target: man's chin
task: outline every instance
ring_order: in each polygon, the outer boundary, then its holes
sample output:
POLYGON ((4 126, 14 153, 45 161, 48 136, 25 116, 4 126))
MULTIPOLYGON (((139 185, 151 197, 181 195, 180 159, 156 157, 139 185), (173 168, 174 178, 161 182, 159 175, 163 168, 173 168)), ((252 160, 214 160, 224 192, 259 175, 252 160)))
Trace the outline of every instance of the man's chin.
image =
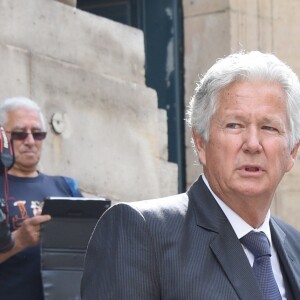
POLYGON ((15 163, 15 164, 12 168, 9 173, 22 172, 32 172, 36 171, 38 163, 37 163, 35 159, 34 161, 30 162, 28 162, 20 164, 21 163, 15 163))
POLYGON ((241 189, 239 189, 238 193, 242 196, 250 198, 252 198, 256 199, 263 195, 266 195, 267 191, 265 189, 261 189, 257 186, 246 186, 241 189))

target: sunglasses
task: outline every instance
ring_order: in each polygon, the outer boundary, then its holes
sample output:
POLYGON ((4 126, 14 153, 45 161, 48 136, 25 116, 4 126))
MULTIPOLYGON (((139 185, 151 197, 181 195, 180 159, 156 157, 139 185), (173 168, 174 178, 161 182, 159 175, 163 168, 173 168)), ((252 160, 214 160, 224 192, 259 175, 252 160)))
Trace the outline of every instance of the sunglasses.
POLYGON ((47 134, 47 132, 25 132, 19 131, 21 132, 15 131, 11 131, 13 132, 7 132, 11 134, 11 139, 14 140, 24 140, 31 134, 34 140, 38 140, 39 141, 44 140, 47 134))

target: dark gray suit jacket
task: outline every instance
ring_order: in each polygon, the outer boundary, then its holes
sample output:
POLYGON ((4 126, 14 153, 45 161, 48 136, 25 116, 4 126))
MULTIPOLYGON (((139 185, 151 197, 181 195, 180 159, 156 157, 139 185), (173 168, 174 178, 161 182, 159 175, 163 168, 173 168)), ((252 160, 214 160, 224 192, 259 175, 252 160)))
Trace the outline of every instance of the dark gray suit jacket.
MULTIPOLYGON (((225 300, 241 299, 246 300, 256 300, 263 299, 249 263, 240 242, 226 217, 200 177, 187 193, 160 199, 115 205, 104 214, 96 226, 88 246, 82 283, 82 300, 89 300, 101 299, 128 300, 208 300, 212 299, 225 300)), ((287 289, 289 293, 289 299, 300 299, 300 233, 288 225, 271 217, 271 232, 285 276, 288 280, 287 289)))

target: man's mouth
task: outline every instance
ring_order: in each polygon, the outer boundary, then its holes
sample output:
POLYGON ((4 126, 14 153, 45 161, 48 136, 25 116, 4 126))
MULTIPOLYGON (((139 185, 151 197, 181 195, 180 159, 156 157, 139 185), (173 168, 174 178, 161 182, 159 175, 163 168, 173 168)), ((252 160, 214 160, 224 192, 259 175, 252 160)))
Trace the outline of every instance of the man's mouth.
POLYGON ((245 170, 249 172, 256 172, 260 171, 260 168, 258 167, 245 167, 245 170))
POLYGON ((35 153, 35 151, 23 151, 22 154, 29 155, 34 155, 35 153))

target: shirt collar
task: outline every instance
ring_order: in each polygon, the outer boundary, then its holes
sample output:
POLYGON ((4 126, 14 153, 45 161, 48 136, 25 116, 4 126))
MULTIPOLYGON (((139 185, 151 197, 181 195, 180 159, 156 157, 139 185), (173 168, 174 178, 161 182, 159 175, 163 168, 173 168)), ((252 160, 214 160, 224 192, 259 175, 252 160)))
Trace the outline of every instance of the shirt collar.
POLYGON ((271 244, 271 235, 269 223, 270 219, 270 210, 269 210, 263 223, 260 227, 255 229, 246 222, 224 202, 213 192, 204 174, 202 174, 202 177, 204 182, 210 191, 229 221, 236 234, 238 238, 239 239, 251 231, 260 231, 264 232, 267 236, 271 244))

